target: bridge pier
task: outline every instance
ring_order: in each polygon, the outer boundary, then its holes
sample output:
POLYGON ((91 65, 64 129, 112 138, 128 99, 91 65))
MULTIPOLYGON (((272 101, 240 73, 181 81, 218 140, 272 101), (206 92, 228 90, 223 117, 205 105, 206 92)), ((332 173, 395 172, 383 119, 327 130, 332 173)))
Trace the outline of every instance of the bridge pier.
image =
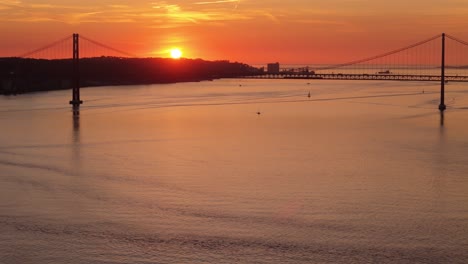
POLYGON ((72 80, 73 84, 72 91, 72 100, 68 103, 72 104, 74 109, 78 108, 83 102, 80 98, 80 82, 79 61, 79 34, 73 34, 73 58, 72 62, 73 66, 73 75, 72 80))
POLYGON ((445 97, 445 33, 443 33, 442 36, 442 50, 441 69, 441 90, 440 101, 439 110, 442 112, 447 109, 444 101, 445 97))

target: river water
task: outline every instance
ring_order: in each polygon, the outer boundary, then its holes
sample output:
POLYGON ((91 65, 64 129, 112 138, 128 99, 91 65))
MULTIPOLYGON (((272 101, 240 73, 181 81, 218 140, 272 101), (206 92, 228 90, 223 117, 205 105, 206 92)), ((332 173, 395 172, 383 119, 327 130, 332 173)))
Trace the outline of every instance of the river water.
POLYGON ((164 85, 82 88, 83 105, 76 117, 68 105, 71 91, 57 91, 0 98, 0 263, 327 263, 468 263, 468 84, 447 83, 447 110, 443 117, 438 110, 439 87, 437 83, 409 82, 297 80, 228 80, 164 85))

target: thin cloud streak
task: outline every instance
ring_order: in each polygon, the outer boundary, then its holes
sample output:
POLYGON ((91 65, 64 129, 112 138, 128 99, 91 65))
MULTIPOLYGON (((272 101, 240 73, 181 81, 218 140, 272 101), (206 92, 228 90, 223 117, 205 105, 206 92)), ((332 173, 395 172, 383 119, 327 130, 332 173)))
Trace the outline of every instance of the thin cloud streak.
POLYGON ((221 9, 197 10, 185 8, 180 5, 163 2, 153 2, 145 6, 135 7, 131 7, 124 5, 109 4, 104 6, 98 7, 69 5, 39 4, 26 4, 19 1, 0 1, 0 21, 6 22, 10 21, 23 22, 56 21, 70 24, 89 23, 137 23, 146 24, 147 27, 164 28, 172 28, 194 24, 199 24, 205 22, 217 22, 243 20, 253 19, 257 15, 254 12, 236 13, 229 12, 221 9))
POLYGON ((218 1, 213 1, 199 2, 193 3, 196 5, 205 5, 216 4, 233 3, 237 3, 240 1, 238 0, 220 0, 218 1))

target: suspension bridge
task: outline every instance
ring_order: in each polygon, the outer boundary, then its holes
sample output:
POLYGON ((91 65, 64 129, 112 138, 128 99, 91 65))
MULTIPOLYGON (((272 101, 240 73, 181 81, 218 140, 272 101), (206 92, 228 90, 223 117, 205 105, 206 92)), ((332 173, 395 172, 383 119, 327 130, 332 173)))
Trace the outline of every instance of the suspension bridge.
MULTIPOLYGON (((334 65, 313 65, 262 71, 243 78, 276 79, 313 79, 336 80, 383 80, 406 81, 431 81, 440 82, 441 86, 440 102, 439 109, 443 112, 446 108, 444 100, 445 94, 445 83, 449 81, 468 82, 468 42, 447 34, 441 34, 402 48, 367 58, 334 65)), ((79 107, 83 102, 80 97, 80 87, 92 85, 92 80, 82 84, 84 72, 87 72, 87 76, 95 76, 104 73, 97 68, 93 66, 93 59, 99 58, 113 61, 114 65, 117 60, 125 58, 137 58, 136 55, 117 49, 82 35, 74 34, 50 44, 15 57, 23 60, 15 73, 17 82, 22 80, 18 77, 19 73, 29 75, 34 82, 34 76, 47 75, 40 66, 50 61, 59 62, 54 64, 53 73, 46 73, 54 75, 66 75, 70 77, 65 80, 58 80, 53 78, 61 88, 72 88, 72 96, 70 103, 75 108, 79 107)), ((119 78, 119 76, 112 76, 112 78, 119 78)))
POLYGON ((375 56, 340 64, 321 66, 310 66, 269 70, 258 75, 247 78, 278 79, 317 79, 340 80, 383 80, 406 81, 437 81, 441 83, 441 91, 439 108, 442 112, 447 108, 444 101, 445 93, 445 83, 451 81, 468 82, 468 43, 453 36, 444 33, 411 45, 375 56))

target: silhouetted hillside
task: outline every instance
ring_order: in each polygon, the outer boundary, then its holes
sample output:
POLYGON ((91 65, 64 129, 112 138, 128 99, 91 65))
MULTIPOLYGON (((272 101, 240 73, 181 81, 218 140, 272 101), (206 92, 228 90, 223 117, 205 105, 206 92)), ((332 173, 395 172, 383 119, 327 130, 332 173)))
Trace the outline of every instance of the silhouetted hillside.
MULTIPOLYGON (((248 65, 236 62, 222 61, 206 61, 199 59, 182 59, 144 58, 140 59, 136 58, 98 57, 100 58, 88 58, 80 59, 80 79, 81 87, 112 85, 150 84, 197 81, 224 78, 237 77, 256 74, 259 70, 248 65)), ((0 58, 0 94, 10 94, 40 91, 66 89, 71 88, 72 78, 72 59, 56 60, 46 60, 11 58, 0 58)))

